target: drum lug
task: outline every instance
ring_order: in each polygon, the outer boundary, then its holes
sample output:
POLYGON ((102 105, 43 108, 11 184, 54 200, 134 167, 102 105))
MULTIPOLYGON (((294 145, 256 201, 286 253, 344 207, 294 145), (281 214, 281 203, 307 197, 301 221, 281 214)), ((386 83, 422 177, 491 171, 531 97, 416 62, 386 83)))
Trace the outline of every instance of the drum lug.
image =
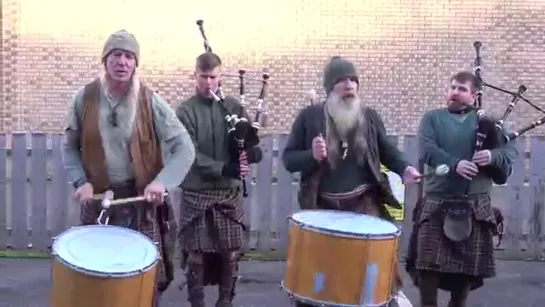
POLYGON ((107 216, 106 211, 107 210, 102 209, 100 213, 98 218, 97 219, 97 224, 100 225, 108 225, 109 221, 109 216, 107 216), (104 224, 102 221, 105 215, 106 215, 104 222, 104 224))

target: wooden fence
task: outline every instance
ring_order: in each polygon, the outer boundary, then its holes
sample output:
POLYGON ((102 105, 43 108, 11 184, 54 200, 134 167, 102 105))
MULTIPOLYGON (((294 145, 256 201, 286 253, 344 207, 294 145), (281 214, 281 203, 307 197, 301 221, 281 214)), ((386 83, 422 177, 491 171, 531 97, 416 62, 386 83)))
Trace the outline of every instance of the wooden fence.
MULTIPOLYGON (((52 237, 79 222, 79 207, 72 199, 73 191, 64 172, 60 150, 61 135, 15 133, 10 135, 0 133, 0 249, 47 251, 52 242, 52 237)), ((512 175, 507 185, 493 187, 492 203, 503 210, 506 218, 504 239, 498 249, 512 256, 538 257, 542 255, 545 232, 544 224, 545 176, 545 142, 541 137, 521 138, 516 142, 522 153, 517 161, 512 175), (530 149, 526 150, 527 142, 530 149)), ((295 198, 299 179, 285 170, 278 158, 285 145, 288 135, 267 135, 262 137, 263 161, 252 169, 252 184, 248 185, 249 197, 245 199, 245 221, 250 227, 250 234, 247 249, 263 251, 275 250, 284 251, 287 245, 287 216, 299 209, 295 198)), ((417 197, 417 185, 412 185, 405 188, 405 217, 399 223, 404 231, 402 246, 406 248, 408 236, 411 228, 412 211, 417 197)), ((410 162, 417 165, 417 145, 415 136, 391 137, 399 142, 410 162)), ((179 192, 172 191, 173 200, 178 204, 179 192)), ((175 205, 176 214, 179 215, 180 206, 175 205)))

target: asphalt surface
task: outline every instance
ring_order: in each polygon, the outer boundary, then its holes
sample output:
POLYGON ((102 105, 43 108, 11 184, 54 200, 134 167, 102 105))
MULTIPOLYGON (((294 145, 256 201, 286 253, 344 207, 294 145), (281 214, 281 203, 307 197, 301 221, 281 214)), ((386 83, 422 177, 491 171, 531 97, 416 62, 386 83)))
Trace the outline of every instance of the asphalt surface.
MULTIPOLYGON (((497 265, 497 277, 488 280, 484 287, 471 293, 468 306, 475 307, 545 307, 545 262, 531 262, 499 261, 497 265)), ((50 260, 42 259, 0 259, 0 307, 44 307, 49 306, 48 293, 51 284, 50 275, 50 260)), ((270 307, 293 306, 286 294, 280 289, 279 285, 284 273, 284 262, 268 262, 248 261, 241 264, 241 281, 238 288, 235 306, 240 307, 270 307)), ((185 290, 180 292, 178 285, 185 280, 180 271, 178 271, 176 280, 163 296, 160 307, 175 306, 189 306, 185 290)), ((406 275, 406 282, 405 293, 416 307, 418 306, 417 292, 406 275)), ((217 296, 217 290, 210 287, 206 289, 207 306, 213 307, 217 296)), ((440 306, 446 306, 449 296, 445 293, 440 293, 441 301, 440 306)))

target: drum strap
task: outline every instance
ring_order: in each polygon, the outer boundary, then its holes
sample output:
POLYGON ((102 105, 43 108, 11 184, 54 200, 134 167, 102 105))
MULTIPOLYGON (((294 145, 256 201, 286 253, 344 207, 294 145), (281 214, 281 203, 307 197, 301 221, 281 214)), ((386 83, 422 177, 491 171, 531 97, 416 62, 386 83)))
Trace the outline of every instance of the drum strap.
POLYGON ((320 196, 325 199, 333 202, 347 200, 354 199, 362 195, 367 192, 373 188, 373 185, 369 184, 364 184, 360 186, 351 191, 342 193, 330 193, 322 192, 320 196))
POLYGON ((157 211, 156 220, 159 228, 161 244, 162 260, 164 268, 165 276, 165 280, 160 280, 158 284, 158 291, 162 293, 166 290, 174 279, 174 271, 173 262, 171 256, 171 251, 168 246, 168 243, 166 239, 170 230, 170 217, 168 207, 165 205, 157 207, 157 211))

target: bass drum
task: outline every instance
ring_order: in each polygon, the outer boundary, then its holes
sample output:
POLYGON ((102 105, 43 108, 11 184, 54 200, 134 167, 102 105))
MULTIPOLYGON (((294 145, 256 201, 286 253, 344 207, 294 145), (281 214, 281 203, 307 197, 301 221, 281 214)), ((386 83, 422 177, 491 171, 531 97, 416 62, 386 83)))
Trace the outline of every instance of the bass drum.
POLYGON ((394 224, 379 218, 350 212, 323 210, 306 210, 293 214, 289 219, 289 244, 285 275, 282 285, 284 289, 294 300, 316 306, 386 306, 394 298, 391 293, 395 280, 395 267, 398 243, 401 232, 394 224))
POLYGON ((160 256, 156 244, 143 234, 133 230, 116 226, 102 225, 90 225, 70 228, 58 236, 55 240, 52 247, 53 253, 51 307, 151 307, 153 302, 155 288, 157 264, 160 256))

